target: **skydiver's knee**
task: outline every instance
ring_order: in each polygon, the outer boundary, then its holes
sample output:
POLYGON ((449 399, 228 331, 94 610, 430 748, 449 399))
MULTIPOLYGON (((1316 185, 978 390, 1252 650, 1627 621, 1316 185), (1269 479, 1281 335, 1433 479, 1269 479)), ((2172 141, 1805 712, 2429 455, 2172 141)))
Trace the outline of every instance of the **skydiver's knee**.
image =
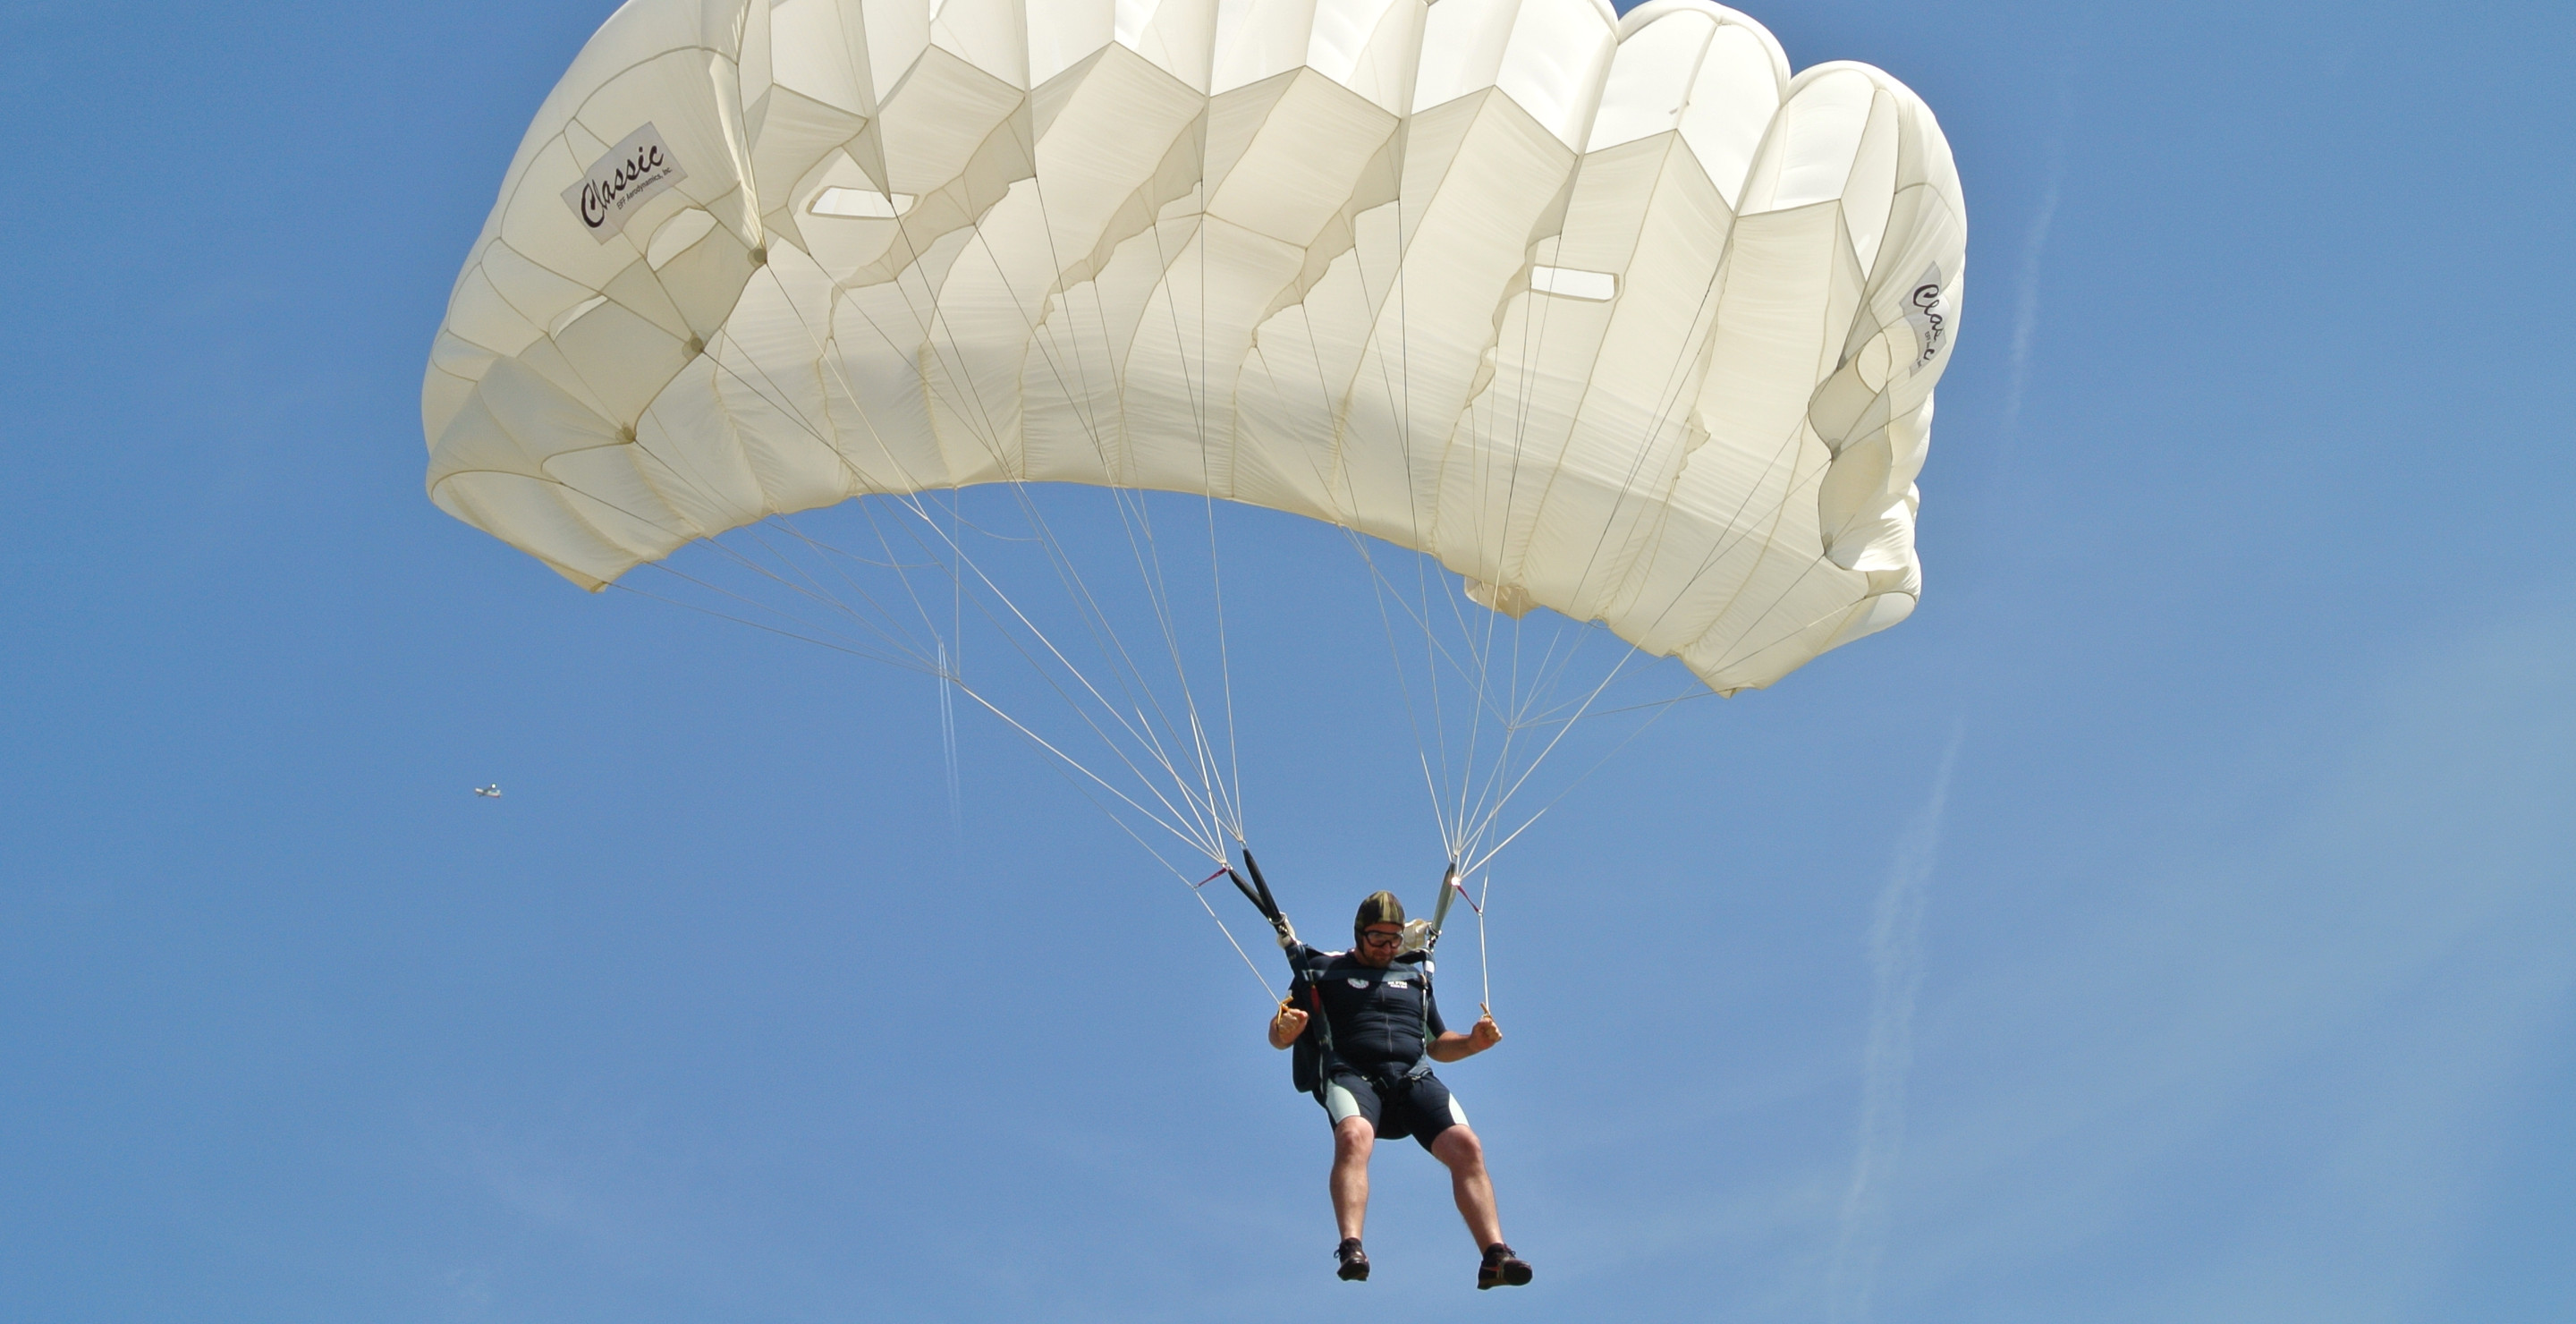
POLYGON ((1366 1157, 1373 1148, 1375 1136, 1374 1129, 1365 1117, 1352 1116, 1344 1119, 1334 1127, 1336 1156, 1366 1157))
POLYGON ((1444 1130, 1433 1146, 1435 1156, 1454 1169, 1470 1170, 1483 1166, 1484 1158, 1480 1139, 1466 1125, 1456 1125, 1444 1130))

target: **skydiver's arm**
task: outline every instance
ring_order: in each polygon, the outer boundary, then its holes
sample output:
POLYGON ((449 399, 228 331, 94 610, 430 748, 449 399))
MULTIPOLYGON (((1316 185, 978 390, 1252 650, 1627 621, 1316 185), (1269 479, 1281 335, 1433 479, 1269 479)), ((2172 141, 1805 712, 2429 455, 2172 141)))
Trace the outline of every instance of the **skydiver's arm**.
POLYGON ((1439 1063, 1452 1063, 1486 1050, 1500 1042, 1502 1035, 1489 1013, 1480 1018, 1470 1033, 1443 1032, 1426 1047, 1426 1055, 1439 1063))

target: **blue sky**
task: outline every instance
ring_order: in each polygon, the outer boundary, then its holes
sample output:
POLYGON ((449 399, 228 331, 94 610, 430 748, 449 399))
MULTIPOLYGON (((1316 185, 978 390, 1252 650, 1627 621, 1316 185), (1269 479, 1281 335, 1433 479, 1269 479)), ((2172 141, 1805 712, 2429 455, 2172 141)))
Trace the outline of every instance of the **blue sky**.
MULTIPOLYGON (((1906 79, 1938 112, 1961 161, 1974 233, 1963 334, 1922 485, 1927 597, 1914 618, 1755 694, 1675 708, 1497 866, 1491 938, 1500 1050, 1446 1072, 1490 1145, 1508 1233, 1541 1273, 1525 1292, 1481 1295, 1437 1167, 1404 1145, 1380 1156, 1365 1289, 1332 1281, 1324 1126, 1259 1039, 1262 999, 1199 909, 1024 744, 969 712, 957 737, 962 829, 952 828, 936 692, 929 682, 617 594, 588 596, 424 500, 416 391, 430 333, 522 126, 608 3, 165 6, 20 0, 0 10, 0 114, 17 185, 0 198, 0 1063, 0 1311, 25 1320, 1298 1320, 1359 1300, 1418 1319, 2537 1321, 2576 1317, 2576 1150, 2563 1123, 2576 1079, 2576 610, 2563 547, 2576 455, 2565 439, 2576 28, 2555 6, 1790 4, 1755 9, 1799 65, 1862 58, 1906 79)), ((1316 724, 1316 706, 1386 681, 1368 593, 1331 537, 1255 521, 1240 560, 1257 844, 1291 911, 1327 933, 1361 890, 1426 881, 1426 820, 1399 716, 1316 724)))

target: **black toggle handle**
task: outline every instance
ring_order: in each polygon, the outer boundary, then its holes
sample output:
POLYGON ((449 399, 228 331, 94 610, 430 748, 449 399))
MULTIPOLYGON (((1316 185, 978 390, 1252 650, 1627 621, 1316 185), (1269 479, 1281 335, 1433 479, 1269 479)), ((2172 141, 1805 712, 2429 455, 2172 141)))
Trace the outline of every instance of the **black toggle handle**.
POLYGON ((1256 893, 1254 889, 1242 876, 1229 867, 1225 872, 1227 876, 1250 903, 1267 918, 1276 921, 1277 915, 1274 907, 1265 903, 1264 897, 1256 893))
POLYGON ((1276 920, 1279 916, 1280 911, 1256 861, 1247 847, 1243 852, 1246 866, 1260 895, 1258 902, 1265 914, 1276 920))

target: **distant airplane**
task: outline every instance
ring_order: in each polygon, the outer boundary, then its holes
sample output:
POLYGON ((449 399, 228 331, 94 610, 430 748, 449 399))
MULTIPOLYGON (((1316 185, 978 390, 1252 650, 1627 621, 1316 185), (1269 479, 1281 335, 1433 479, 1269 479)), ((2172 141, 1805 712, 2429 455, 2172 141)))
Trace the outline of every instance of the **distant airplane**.
POLYGON ((480 797, 495 798, 500 798, 503 793, 497 784, 472 788, 475 794, 480 797))

